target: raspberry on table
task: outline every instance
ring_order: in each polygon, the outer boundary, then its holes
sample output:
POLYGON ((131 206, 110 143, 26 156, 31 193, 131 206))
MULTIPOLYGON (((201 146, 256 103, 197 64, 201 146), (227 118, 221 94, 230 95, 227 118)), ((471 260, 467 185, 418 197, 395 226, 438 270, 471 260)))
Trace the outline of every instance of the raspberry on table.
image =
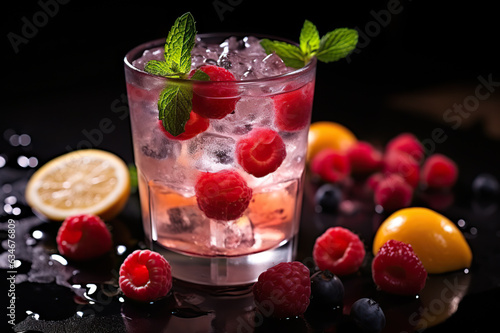
POLYGON ((458 177, 458 168, 455 162, 446 156, 441 154, 433 154, 426 159, 422 167, 421 180, 424 186, 431 188, 450 188, 455 184, 458 177))
POLYGON ((310 122, 311 117, 314 93, 314 82, 311 82, 298 89, 279 94, 273 97, 275 109, 275 124, 278 129, 282 131, 298 131, 305 128, 310 122))
POLYGON ((192 110, 203 117, 213 119, 221 119, 235 110, 235 106, 239 99, 238 94, 238 90, 235 82, 230 82, 236 80, 233 74, 224 68, 213 65, 206 65, 198 68, 210 77, 210 83, 202 82, 194 83, 193 87, 192 110), (221 83, 213 83, 218 81, 221 83))
POLYGON ((372 262, 372 276, 375 283, 380 289, 389 293, 401 295, 416 295, 424 288, 427 276, 427 272, 420 260, 413 250, 410 244, 395 240, 389 240, 381 247, 372 262))
POLYGON ((387 143, 386 148, 386 152, 393 151, 397 151, 404 152, 408 154, 415 159, 418 163, 422 162, 425 156, 424 147, 416 137, 416 136, 411 133, 402 133, 395 137, 387 143))
POLYGON ((410 154, 400 151, 395 150, 387 152, 384 156, 383 165, 383 170, 385 174, 398 174, 402 176, 409 185, 413 188, 417 188, 420 178, 420 166, 418 161, 413 158, 410 154))
POLYGON ((252 197, 252 190, 247 184, 243 177, 233 170, 224 170, 214 173, 204 172, 199 175, 195 187, 196 200, 201 211, 203 211, 207 217, 219 220, 227 221, 234 220, 242 216, 244 212, 247 208, 252 197))
POLYGON ((145 302, 154 301, 166 296, 172 287, 172 279, 170 263, 159 253, 148 250, 136 250, 125 259, 120 268, 119 275, 119 285, 124 295, 137 301, 145 302))
POLYGON ((378 182, 374 192, 374 200, 375 204, 379 205, 386 211, 394 211, 404 207, 408 207, 411 203, 413 195, 413 188, 398 174, 390 174, 378 182))
POLYGON ((305 312, 310 302, 311 291, 310 270, 303 264, 294 260, 294 262, 282 262, 270 268, 259 275, 258 280, 253 287, 253 292, 257 308, 265 317, 286 318, 299 316, 305 312))
POLYGON ((207 130, 210 124, 209 118, 205 118, 192 111, 191 110, 189 119, 185 125, 184 132, 176 136, 174 136, 165 129, 163 125, 162 120, 159 120, 159 125, 162 132, 170 139, 177 140, 181 141, 190 139, 203 132, 207 130))
POLYGON ((364 245, 358 236, 351 231, 343 227, 333 227, 326 230, 321 236, 316 239, 313 250, 313 257, 316 264, 320 270, 328 270, 334 274, 339 276, 352 274, 358 271, 363 262, 365 255, 365 250, 364 245))
POLYGON ((335 150, 327 148, 322 150, 314 156, 311 162, 310 167, 312 173, 316 174, 325 181, 333 183, 339 182, 347 178, 350 174, 350 167, 349 160, 346 155, 342 152, 335 150))
POLYGON ((277 132, 267 128, 255 128, 246 135, 240 138, 236 144, 236 155, 237 161, 243 168, 247 172, 256 177, 263 177, 270 173, 274 172, 282 163, 286 156, 286 147, 284 142, 277 132))
POLYGON ((103 221, 97 216, 89 214, 82 214, 68 217, 63 222, 58 231, 56 239, 58 249, 61 254, 66 257, 75 260, 86 260, 98 257, 104 254, 110 250, 112 246, 112 239, 111 234, 103 221))
POLYGON ((351 147, 347 151, 347 155, 351 169, 352 174, 366 175, 377 171, 381 168, 382 162, 382 153, 373 147, 370 143, 362 141, 358 141, 351 147))

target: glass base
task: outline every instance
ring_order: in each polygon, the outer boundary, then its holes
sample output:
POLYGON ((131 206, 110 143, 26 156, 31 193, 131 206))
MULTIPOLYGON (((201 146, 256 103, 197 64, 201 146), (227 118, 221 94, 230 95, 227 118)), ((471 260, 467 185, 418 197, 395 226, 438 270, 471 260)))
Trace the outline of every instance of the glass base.
POLYGON ((172 274, 174 278, 193 283, 214 286, 232 286, 250 284, 256 282, 261 273, 271 267, 281 262, 286 262, 291 261, 295 258, 297 242, 297 237, 295 237, 275 248, 258 253, 248 255, 232 257, 201 257, 191 256, 172 251, 157 243, 153 243, 153 250, 159 252, 167 259, 171 266, 172 270, 172 274))

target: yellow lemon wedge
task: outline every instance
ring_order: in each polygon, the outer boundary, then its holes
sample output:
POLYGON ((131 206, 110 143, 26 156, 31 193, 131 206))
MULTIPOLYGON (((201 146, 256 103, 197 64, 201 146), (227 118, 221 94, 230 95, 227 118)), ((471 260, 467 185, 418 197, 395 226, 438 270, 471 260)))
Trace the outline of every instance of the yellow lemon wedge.
POLYGON ((428 273, 434 274, 453 271, 470 267, 472 259, 472 252, 462 233, 449 219, 434 211, 426 208, 414 207, 399 210, 388 217, 381 225, 377 231, 373 244, 373 253, 376 254, 382 245, 389 240, 393 239, 410 244, 421 261, 428 273))
POLYGON ((92 149, 84 149, 71 152, 52 159, 35 172, 28 181, 25 194, 27 202, 32 208, 52 220, 63 220, 69 216, 79 214, 92 214, 100 216, 104 220, 108 220, 114 217, 122 210, 128 199, 130 192, 130 179, 127 165, 116 155, 102 150, 92 149))
POLYGON ((326 148, 330 148, 335 150, 344 151, 348 149, 357 142, 356 136, 346 127, 338 123, 327 121, 321 121, 310 124, 308 135, 308 142, 307 161, 309 162, 317 153, 326 148))

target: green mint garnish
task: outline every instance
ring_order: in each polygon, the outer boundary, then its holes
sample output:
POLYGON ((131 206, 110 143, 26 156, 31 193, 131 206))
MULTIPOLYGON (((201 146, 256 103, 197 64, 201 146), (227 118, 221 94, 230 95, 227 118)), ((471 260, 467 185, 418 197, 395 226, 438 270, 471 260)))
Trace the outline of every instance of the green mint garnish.
POLYGON ((331 62, 339 60, 347 56, 355 48, 358 41, 358 34, 356 30, 345 28, 339 28, 327 33, 321 38, 316 27, 312 22, 305 20, 299 39, 299 46, 294 45, 279 41, 275 41, 267 39, 263 39, 260 44, 268 54, 275 52, 284 62, 287 66, 295 68, 300 68, 307 64, 312 57, 317 57, 318 60, 324 62, 331 62))
MULTIPOLYGON (((196 33, 195 22, 193 16, 188 12, 178 18, 170 30, 165 43, 164 61, 152 60, 145 65, 145 71, 152 74, 170 78, 174 78, 187 79, 191 69, 191 52, 194 46, 196 33)), ((184 132, 186 123, 189 120, 192 107, 193 92, 190 84, 179 82, 169 82, 159 95, 158 104, 159 118, 167 131, 174 136, 176 136, 184 132)), ((209 80, 208 75, 200 70, 196 70, 192 77, 193 80, 209 80)))

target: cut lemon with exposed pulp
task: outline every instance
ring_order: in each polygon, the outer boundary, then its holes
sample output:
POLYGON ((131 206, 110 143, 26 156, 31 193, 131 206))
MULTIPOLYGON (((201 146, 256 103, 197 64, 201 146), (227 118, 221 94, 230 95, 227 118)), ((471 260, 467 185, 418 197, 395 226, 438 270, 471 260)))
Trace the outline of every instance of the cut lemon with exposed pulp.
POLYGON ((128 199, 130 192, 130 179, 127 165, 117 156, 109 152, 95 149, 87 149, 70 152, 55 158, 44 165, 34 173, 28 182, 26 189, 26 200, 32 208, 52 220, 63 220, 67 217, 77 214, 92 214, 100 216, 104 220, 108 220, 114 217, 122 210, 128 199))
POLYGON ((346 127, 338 123, 327 121, 321 121, 310 124, 308 135, 308 143, 307 160, 308 162, 318 153, 323 149, 328 148, 340 151, 345 151, 355 144, 357 140, 356 136, 346 127))
POLYGON ((453 222, 444 216, 430 209, 417 207, 412 207, 399 210, 394 213, 385 220, 378 229, 373 242, 373 253, 376 254, 382 245, 389 240, 394 239, 411 245, 424 266, 428 273, 443 273, 453 271, 470 267, 472 259, 472 252, 462 233, 453 222))

